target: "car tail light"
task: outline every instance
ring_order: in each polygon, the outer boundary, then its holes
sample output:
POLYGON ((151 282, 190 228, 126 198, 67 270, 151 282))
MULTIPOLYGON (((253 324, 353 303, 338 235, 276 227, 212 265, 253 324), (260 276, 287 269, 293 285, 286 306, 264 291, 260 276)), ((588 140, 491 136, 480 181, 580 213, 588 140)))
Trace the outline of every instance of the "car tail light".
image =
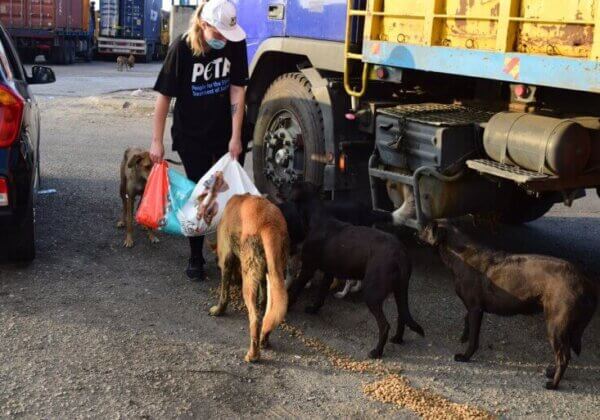
POLYGON ((9 87, 0 85, 0 147, 8 147, 16 140, 21 126, 24 104, 23 98, 9 87))
POLYGON ((4 178, 0 178, 0 207, 4 206, 8 206, 9 203, 8 198, 8 184, 6 179, 4 178))

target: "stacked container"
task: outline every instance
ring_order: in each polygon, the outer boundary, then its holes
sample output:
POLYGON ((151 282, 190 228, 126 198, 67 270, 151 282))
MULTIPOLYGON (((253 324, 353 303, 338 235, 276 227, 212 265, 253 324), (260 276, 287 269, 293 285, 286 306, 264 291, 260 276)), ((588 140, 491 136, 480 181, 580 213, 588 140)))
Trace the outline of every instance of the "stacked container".
POLYGON ((100 0, 100 35, 102 36, 115 37, 120 35, 119 31, 120 1, 118 0, 100 0))
POLYGON ((7 29, 27 29, 40 30, 63 31, 86 30, 89 26, 89 0, 0 0, 0 19, 7 29))
POLYGON ((160 18, 161 4, 160 0, 120 0, 120 36, 124 38, 155 40, 160 38, 161 23, 160 18))

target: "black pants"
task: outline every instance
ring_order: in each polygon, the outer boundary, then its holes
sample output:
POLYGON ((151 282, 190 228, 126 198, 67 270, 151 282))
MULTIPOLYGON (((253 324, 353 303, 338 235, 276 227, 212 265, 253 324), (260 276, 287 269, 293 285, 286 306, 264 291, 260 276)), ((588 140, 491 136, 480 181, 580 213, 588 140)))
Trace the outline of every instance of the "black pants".
MULTIPOLYGON (((183 146, 179 147, 177 151, 180 157, 186 173, 187 178, 197 184, 200 179, 228 150, 227 143, 225 143, 225 147, 212 151, 203 150, 198 148, 192 148, 183 146)), ((200 263, 204 264, 203 250, 204 236, 189 237, 190 250, 191 258, 200 263)), ((245 154, 243 151, 239 158, 239 162, 243 164, 245 154)))

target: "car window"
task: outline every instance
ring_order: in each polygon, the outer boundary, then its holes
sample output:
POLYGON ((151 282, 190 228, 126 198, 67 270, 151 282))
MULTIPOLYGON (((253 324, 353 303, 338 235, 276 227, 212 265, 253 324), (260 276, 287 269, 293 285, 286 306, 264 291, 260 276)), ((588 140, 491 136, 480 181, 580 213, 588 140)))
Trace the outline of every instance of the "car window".
POLYGON ((5 76, 8 80, 12 80, 14 76, 14 72, 12 67, 7 56, 6 51, 4 47, 4 42, 0 42, 0 65, 5 76))
POLYGON ((10 71, 11 75, 10 79, 24 80, 23 68, 16 51, 12 45, 10 38, 3 28, 0 31, 0 45, 3 51, 2 57, 3 56, 6 63, 4 63, 1 65, 8 67, 10 71))

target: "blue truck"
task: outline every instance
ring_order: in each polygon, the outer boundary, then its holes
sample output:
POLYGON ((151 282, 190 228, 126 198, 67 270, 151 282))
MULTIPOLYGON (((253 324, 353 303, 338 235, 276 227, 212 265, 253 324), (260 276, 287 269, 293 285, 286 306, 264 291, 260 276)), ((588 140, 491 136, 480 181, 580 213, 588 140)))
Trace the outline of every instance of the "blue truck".
POLYGON ((162 18, 161 10, 162 4, 161 0, 100 0, 100 29, 97 42, 98 46, 98 55, 112 57, 119 55, 133 55, 145 62, 149 62, 158 58, 161 52, 161 40, 162 18))
POLYGON ((281 194, 298 178, 319 184, 334 197, 349 195, 369 202, 374 208, 390 211, 400 208, 405 225, 418 228, 433 219, 469 215, 492 218, 504 223, 519 224, 537 220, 559 201, 568 205, 600 184, 600 15, 567 0, 547 9, 536 0, 476 2, 454 0, 413 2, 373 0, 238 0, 238 21, 246 29, 250 72, 247 100, 248 120, 253 130, 253 168, 256 185, 266 193, 281 194))

